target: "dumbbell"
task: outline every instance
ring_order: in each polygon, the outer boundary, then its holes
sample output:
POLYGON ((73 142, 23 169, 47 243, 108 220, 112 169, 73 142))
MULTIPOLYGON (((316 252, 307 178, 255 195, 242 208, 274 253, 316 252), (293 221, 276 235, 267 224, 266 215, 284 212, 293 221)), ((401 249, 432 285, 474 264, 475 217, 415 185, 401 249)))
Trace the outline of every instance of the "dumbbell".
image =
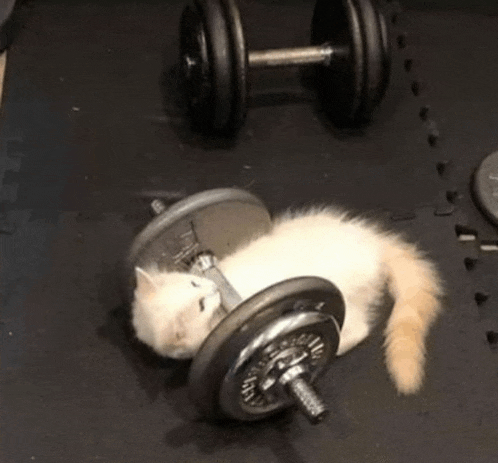
POLYGON ((214 132, 235 133, 241 126, 246 116, 248 79, 248 69, 289 66, 316 65, 316 87, 323 109, 337 126, 357 126, 369 122, 375 109, 381 101, 387 88, 390 74, 390 49, 385 18, 370 0, 317 0, 312 20, 311 45, 306 47, 253 51, 247 51, 240 14, 234 0, 193 0, 192 4, 185 7, 180 20, 180 66, 184 92, 190 118, 197 128, 214 132))
POLYGON ((168 208, 159 200, 152 201, 151 205, 156 217, 136 236, 126 260, 127 282, 130 294, 135 286, 134 267, 146 267, 152 263, 164 270, 190 272, 212 279, 219 289, 225 314, 200 347, 190 366, 188 384, 191 399, 202 416, 216 420, 232 419, 246 421, 261 420, 296 404, 312 424, 320 422, 327 415, 327 407, 312 385, 324 371, 336 354, 345 308, 342 294, 335 285, 324 279, 306 276, 289 279, 271 286, 244 301, 217 266, 218 260, 231 253, 240 245, 269 231, 271 226, 270 214, 259 198, 244 190, 233 188, 221 188, 198 193, 183 199, 168 208))

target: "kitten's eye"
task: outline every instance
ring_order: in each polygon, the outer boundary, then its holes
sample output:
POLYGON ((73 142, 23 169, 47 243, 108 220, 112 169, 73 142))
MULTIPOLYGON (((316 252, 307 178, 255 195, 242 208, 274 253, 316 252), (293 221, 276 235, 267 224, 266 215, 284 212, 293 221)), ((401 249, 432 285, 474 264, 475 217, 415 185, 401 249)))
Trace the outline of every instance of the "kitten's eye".
POLYGON ((204 299, 202 299, 199 301, 200 311, 203 312, 205 308, 204 299))
POLYGON ((192 279, 191 283, 193 287, 198 288, 200 287, 200 285, 194 281, 192 279))

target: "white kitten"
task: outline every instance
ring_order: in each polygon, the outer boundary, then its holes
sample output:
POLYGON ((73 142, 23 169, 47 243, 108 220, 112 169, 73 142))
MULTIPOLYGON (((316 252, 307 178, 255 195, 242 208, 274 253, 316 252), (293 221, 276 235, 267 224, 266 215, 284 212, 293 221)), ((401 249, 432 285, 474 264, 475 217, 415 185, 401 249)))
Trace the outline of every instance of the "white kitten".
MULTIPOLYGON (((347 213, 336 209, 323 207, 284 214, 274 220, 272 229, 269 233, 246 244, 219 262, 219 267, 244 300, 274 283, 298 276, 316 276, 330 280, 341 290, 346 304, 346 312, 337 355, 342 355, 365 339, 374 327, 377 306, 382 299, 386 285, 395 302, 385 330, 385 356, 387 368, 399 392, 406 394, 417 392, 423 382, 425 359, 425 338, 441 307, 439 298, 442 294, 442 285, 434 266, 416 247, 395 234, 384 232, 378 225, 361 219, 348 217, 347 213)), ((220 298, 215 286, 210 280, 183 273, 136 269, 137 286, 132 307, 132 322, 138 338, 160 354, 175 358, 192 357, 222 315, 219 309, 220 298)))

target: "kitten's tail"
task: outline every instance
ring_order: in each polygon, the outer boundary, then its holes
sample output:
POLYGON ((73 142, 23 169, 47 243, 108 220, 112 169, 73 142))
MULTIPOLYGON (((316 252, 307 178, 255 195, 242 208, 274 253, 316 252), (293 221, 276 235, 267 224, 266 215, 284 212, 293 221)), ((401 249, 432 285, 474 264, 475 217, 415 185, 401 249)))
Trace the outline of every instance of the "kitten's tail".
POLYGON ((385 261, 388 270, 389 290, 395 301, 394 306, 385 330, 385 357, 387 369, 394 381, 399 394, 411 394, 417 392, 421 386, 424 378, 425 356, 425 341, 427 333, 441 310, 441 297, 443 293, 442 283, 434 265, 422 255, 415 246, 405 242, 400 237, 389 237, 385 251, 385 261))

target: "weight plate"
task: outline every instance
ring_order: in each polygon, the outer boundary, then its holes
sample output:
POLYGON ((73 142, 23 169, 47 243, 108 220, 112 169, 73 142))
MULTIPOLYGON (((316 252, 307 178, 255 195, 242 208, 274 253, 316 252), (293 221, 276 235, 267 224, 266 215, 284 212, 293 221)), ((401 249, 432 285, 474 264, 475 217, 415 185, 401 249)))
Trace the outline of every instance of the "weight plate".
POLYGON ((230 40, 234 69, 232 112, 228 127, 228 131, 235 131, 241 126, 246 117, 247 83, 247 75, 248 59, 242 23, 240 13, 235 0, 223 0, 227 23, 230 34, 230 40))
POLYGON ((390 69, 390 57, 386 26, 379 11, 374 7, 370 0, 345 0, 334 2, 327 0, 318 0, 313 14, 311 44, 316 45, 329 43, 333 46, 345 47, 348 51, 347 56, 333 58, 329 66, 318 66, 317 71, 317 84, 323 107, 333 122, 340 126, 362 124, 369 121, 376 106, 380 103, 388 84, 390 69))
MULTIPOLYGON (((189 388, 192 400, 202 414, 212 419, 229 417, 222 409, 220 403, 220 393, 224 379, 235 364, 244 348, 272 323, 286 315, 316 311, 333 319, 336 326, 336 336, 331 338, 331 352, 335 353, 339 343, 339 332, 342 327, 345 307, 342 295, 335 285, 324 279, 312 277, 302 277, 287 280, 272 286, 258 293, 242 303, 221 321, 203 343, 194 359, 189 372, 189 388)), ((261 413, 248 414, 246 419, 260 419, 279 411, 272 408, 261 413)))
POLYGON ((192 195, 178 202, 153 219, 135 239, 128 256, 126 269, 129 287, 134 289, 135 285, 134 267, 139 266, 146 267, 152 263, 156 263, 162 269, 186 271, 190 260, 201 251, 211 251, 219 259, 235 250, 238 245, 268 231, 271 225, 270 214, 260 199, 245 190, 233 188, 222 188, 209 190, 192 195))
POLYGON ((475 172, 473 178, 472 187, 474 200, 479 209, 489 221, 498 226, 498 152, 494 152, 486 157, 481 163, 475 172))
POLYGON ((180 23, 180 58, 184 91, 186 96, 189 113, 193 123, 201 127, 217 131, 222 131, 226 129, 232 113, 232 104, 234 97, 234 67, 231 49, 231 39, 226 18, 226 12, 221 0, 194 0, 193 5, 185 7, 180 23))
POLYGON ((219 396, 220 408, 225 415, 231 418, 246 421, 258 420, 293 405, 293 401, 278 384, 279 377, 289 367, 299 364, 305 373, 307 382, 312 384, 336 354, 340 329, 332 316, 317 312, 302 312, 285 315, 271 322, 256 335, 245 345, 231 365, 221 384, 219 396))
POLYGON ((186 6, 182 14, 180 24, 180 63, 183 89, 189 114, 195 124, 197 120, 205 117, 209 117, 208 121, 213 121, 213 115, 209 113, 214 110, 211 102, 213 98, 212 92, 211 71, 204 27, 198 10, 194 7, 186 6))
POLYGON ((361 30, 363 34, 365 71, 365 84, 363 92, 363 96, 357 118, 360 121, 367 121, 371 119, 371 115, 382 99, 386 90, 389 81, 390 67, 390 51, 387 27, 383 16, 379 10, 375 7, 371 0, 352 0, 356 3, 360 18, 361 30))

